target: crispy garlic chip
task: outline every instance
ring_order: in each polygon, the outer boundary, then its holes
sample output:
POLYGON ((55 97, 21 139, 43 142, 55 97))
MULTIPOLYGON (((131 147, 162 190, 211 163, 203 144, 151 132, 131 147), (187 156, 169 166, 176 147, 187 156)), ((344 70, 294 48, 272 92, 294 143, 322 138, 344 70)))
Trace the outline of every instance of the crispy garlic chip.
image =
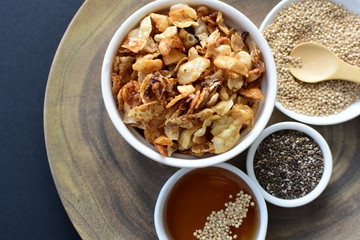
POLYGON ((235 119, 229 116, 226 115, 221 118, 213 123, 211 132, 214 136, 212 140, 210 141, 212 141, 214 145, 215 153, 218 154, 225 152, 232 148, 240 138, 240 130, 242 126, 242 122, 241 119, 235 119))
POLYGON ((159 31, 164 32, 168 27, 172 26, 172 20, 168 16, 160 14, 152 13, 151 12, 150 16, 153 21, 154 21, 155 25, 155 26, 159 31))
POLYGON ((162 156, 170 156, 175 152, 197 156, 202 156, 206 154, 221 154, 231 149, 237 144, 244 129, 250 130, 254 124, 256 111, 259 106, 258 102, 265 98, 261 90, 261 80, 265 70, 265 66, 262 60, 261 52, 249 37, 249 33, 234 29, 226 24, 226 19, 220 11, 212 10, 205 6, 199 6, 195 8, 183 4, 179 4, 172 7, 167 14, 159 13, 151 13, 142 20, 137 28, 129 32, 114 59, 113 66, 113 72, 111 76, 113 94, 117 101, 118 110, 123 112, 124 122, 128 125, 142 130, 146 140, 153 145, 162 156))
POLYGON ((178 35, 178 31, 176 26, 169 26, 171 27, 167 27, 164 32, 160 33, 162 34, 157 34, 154 36, 154 40, 157 42, 159 42, 164 39, 167 38, 174 36, 177 36, 178 35))
POLYGON ((211 63, 209 59, 200 56, 180 66, 177 76, 180 84, 188 84, 193 82, 197 80, 204 71, 209 67, 211 63))
POLYGON ((172 7, 169 13, 170 18, 172 19, 173 23, 176 27, 183 28, 189 27, 192 26, 198 26, 198 24, 195 20, 197 19, 197 15, 196 11, 192 8, 188 6, 184 5, 179 5, 181 6, 176 6, 172 7))
POLYGON ((165 65, 169 65, 178 63, 179 62, 187 56, 182 52, 174 48, 173 50, 172 48, 166 56, 163 56, 163 61, 165 65))
POLYGON ((229 74, 233 73, 247 77, 249 76, 248 70, 243 62, 239 59, 234 57, 226 56, 217 56, 214 61, 214 65, 219 68, 222 69, 226 70, 229 74))
POLYGON ((135 53, 137 53, 145 47, 149 38, 150 34, 152 30, 152 26, 150 16, 148 16, 143 19, 140 24, 140 27, 133 30, 129 33, 125 41, 122 46, 122 47, 126 48, 135 53))
POLYGON ((221 118, 215 121, 212 126, 211 132, 215 137, 211 140, 214 144, 215 153, 219 154, 227 151, 233 147, 240 138, 240 130, 244 124, 249 124, 253 114, 252 110, 249 106, 245 105, 237 105, 234 110, 236 109, 236 113, 233 113, 234 115, 230 113, 221 117, 221 118))
POLYGON ((142 59, 138 59, 132 66, 135 71, 138 71, 147 74, 158 71, 162 69, 163 62, 159 59, 152 59, 140 58, 142 59))

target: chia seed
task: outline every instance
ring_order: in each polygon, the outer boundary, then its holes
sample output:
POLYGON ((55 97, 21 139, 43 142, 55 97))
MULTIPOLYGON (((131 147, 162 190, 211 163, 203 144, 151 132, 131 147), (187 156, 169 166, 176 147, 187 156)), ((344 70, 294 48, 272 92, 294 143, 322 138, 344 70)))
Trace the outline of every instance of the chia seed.
POLYGON ((267 192, 276 197, 284 199, 295 199, 304 196, 314 189, 319 182, 324 170, 324 161, 322 151, 316 142, 304 133, 296 130, 281 130, 271 134, 262 141, 255 153, 254 160, 254 169, 255 175, 259 183, 267 192))

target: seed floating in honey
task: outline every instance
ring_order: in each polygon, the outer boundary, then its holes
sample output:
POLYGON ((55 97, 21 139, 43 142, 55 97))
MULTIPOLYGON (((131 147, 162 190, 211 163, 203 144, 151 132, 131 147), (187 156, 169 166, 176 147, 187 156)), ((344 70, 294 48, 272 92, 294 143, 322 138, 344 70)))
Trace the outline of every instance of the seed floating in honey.
MULTIPOLYGON (((216 212, 214 211, 207 217, 207 221, 203 229, 196 230, 194 233, 194 236, 199 239, 228 239, 230 240, 238 238, 236 234, 232 235, 231 227, 239 228, 243 223, 243 219, 247 217, 248 208, 255 205, 255 203, 251 201, 252 197, 241 190, 236 196, 236 198, 234 202, 231 201, 224 204, 226 208, 225 210, 222 209, 216 212)), ((232 199, 233 195, 229 195, 229 199, 232 199)))
POLYGON ((205 235, 211 231, 222 229, 225 233, 218 236, 229 236, 227 237, 217 237, 216 239, 254 239, 256 236, 256 230, 259 225, 259 212, 258 205, 250 188, 240 177, 229 170, 217 167, 207 167, 193 170, 186 174, 178 180, 170 194, 165 207, 165 216, 167 228, 172 240, 203 239, 211 240, 215 238, 205 235), (221 227, 210 227, 215 224, 220 224, 220 221, 227 221, 227 223, 221 227))

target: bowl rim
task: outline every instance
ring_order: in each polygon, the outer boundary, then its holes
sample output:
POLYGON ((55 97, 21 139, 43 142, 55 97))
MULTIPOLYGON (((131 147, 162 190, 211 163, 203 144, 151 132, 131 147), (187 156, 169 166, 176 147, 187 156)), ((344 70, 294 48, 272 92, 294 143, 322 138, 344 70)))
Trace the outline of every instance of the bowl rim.
MULTIPOLYGON (((166 233, 165 227, 163 219, 164 212, 164 208, 169 195, 172 189, 179 179, 187 173, 197 169, 198 168, 182 168, 173 174, 166 182, 161 189, 157 199, 154 211, 154 223, 156 232, 160 240, 165 240, 170 239, 166 233)), ((220 163, 209 167, 216 167, 225 169, 230 171, 237 175, 246 183, 253 193, 259 207, 260 220, 259 225, 259 229, 257 239, 265 239, 267 231, 268 221, 268 212, 266 203, 264 198, 260 190, 255 184, 253 180, 241 170, 233 165, 226 163, 220 163)))
POLYGON ((296 122, 288 121, 286 122, 280 122, 272 125, 266 128, 259 136, 252 145, 249 150, 247 155, 246 166, 247 172, 249 176, 260 190, 267 201, 277 206, 290 208, 293 207, 298 207, 309 203, 315 199, 324 191, 328 184, 330 180, 332 172, 333 164, 332 156, 331 151, 326 141, 321 134, 311 127, 302 123, 296 122), (256 151, 259 145, 265 138, 271 134, 281 130, 295 130, 300 131, 306 134, 313 139, 317 143, 321 150, 323 154, 324 164, 324 168, 322 176, 317 186, 305 196, 295 199, 282 199, 274 196, 270 194, 265 190, 262 187, 257 180, 254 171, 253 167, 254 157, 256 151))
POLYGON ((101 75, 101 84, 103 100, 108 114, 113 124, 122 137, 133 147, 142 154, 158 162, 169 166, 180 167, 203 167, 212 165, 226 161, 236 156, 248 148, 265 127, 270 118, 274 108, 277 88, 277 83, 275 63, 269 46, 259 30, 243 13, 231 6, 223 2, 216 0, 207 1, 205 0, 187 0, 183 1, 175 0, 157 0, 142 7, 132 14, 122 23, 113 36, 108 46, 104 56, 101 75), (153 146, 149 146, 146 141, 142 141, 135 137, 136 134, 134 129, 125 125, 121 118, 121 115, 117 109, 111 90, 111 68, 114 57, 120 44, 126 36, 123 32, 127 33, 131 30, 138 24, 139 20, 151 12, 156 12, 169 7, 174 4, 180 2, 195 5, 205 4, 211 8, 220 9, 226 15, 230 16, 239 20, 240 25, 246 25, 252 37, 262 52, 267 71, 265 76, 270 79, 266 83, 267 87, 267 91, 265 95, 267 99, 263 103, 263 110, 260 115, 257 111, 255 124, 252 130, 241 138, 241 145, 237 145, 223 154, 207 157, 188 159, 182 154, 183 158, 175 157, 165 157, 158 153, 153 146))
MULTIPOLYGON (((304 123, 315 125, 333 125, 345 122, 355 118, 360 115, 360 100, 354 102, 347 107, 341 111, 337 113, 323 116, 314 116, 302 114, 286 108, 278 101, 276 99, 275 103, 275 107, 283 113, 291 118, 304 123)), ((262 22, 259 29, 262 33, 266 27, 272 23, 279 11, 280 11, 285 7, 295 2, 299 2, 301 0, 281 0, 278 4, 274 6, 266 16, 262 22)), ((338 4, 342 4, 346 8, 351 11, 355 11, 354 9, 350 9, 351 6, 356 6, 356 3, 348 1, 340 0, 328 0, 338 4)), ((360 4, 356 12, 360 15, 360 4)))

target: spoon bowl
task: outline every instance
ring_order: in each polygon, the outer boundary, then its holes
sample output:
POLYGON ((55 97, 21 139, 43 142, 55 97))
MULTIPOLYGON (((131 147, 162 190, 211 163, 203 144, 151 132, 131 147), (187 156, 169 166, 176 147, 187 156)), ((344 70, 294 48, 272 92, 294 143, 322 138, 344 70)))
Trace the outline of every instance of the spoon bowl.
POLYGON ((360 68, 356 66, 351 65, 345 62, 339 58, 330 50, 326 47, 320 44, 309 42, 304 42, 306 43, 301 43, 295 46, 290 55, 292 57, 301 59, 301 66, 290 65, 289 69, 293 76, 302 81, 310 83, 318 82, 327 80, 338 79, 351 81, 360 83, 360 68))

